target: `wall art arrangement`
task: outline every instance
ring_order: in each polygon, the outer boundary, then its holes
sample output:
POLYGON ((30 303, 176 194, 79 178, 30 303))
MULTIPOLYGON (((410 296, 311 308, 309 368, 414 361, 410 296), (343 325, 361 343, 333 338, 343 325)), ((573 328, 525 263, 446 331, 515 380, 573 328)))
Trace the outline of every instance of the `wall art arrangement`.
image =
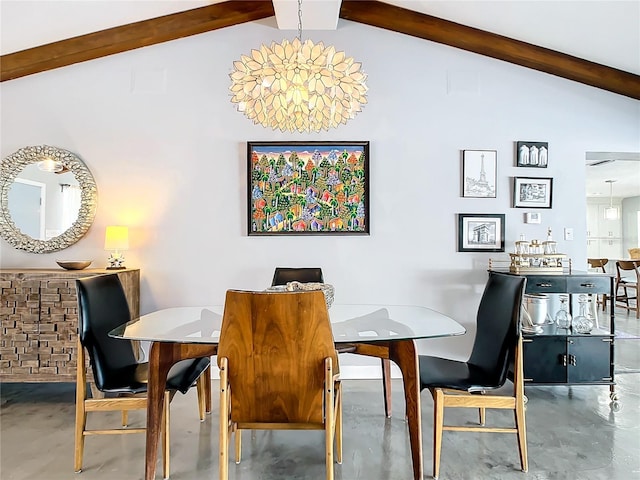
POLYGON ((505 214, 458 214, 458 252, 505 252, 505 214))
POLYGON ((248 235, 276 235, 369 234, 369 142, 365 141, 347 142, 247 142, 248 186, 248 235))
POLYGON ((546 168, 548 165, 548 142, 534 142, 518 141, 516 144, 516 167, 529 167, 546 168))
POLYGON ((493 150, 463 150, 463 177, 462 196, 469 198, 496 198, 497 162, 497 151, 493 150))
POLYGON ((552 196, 553 178, 514 177, 513 200, 513 206, 517 208, 552 208, 552 196))

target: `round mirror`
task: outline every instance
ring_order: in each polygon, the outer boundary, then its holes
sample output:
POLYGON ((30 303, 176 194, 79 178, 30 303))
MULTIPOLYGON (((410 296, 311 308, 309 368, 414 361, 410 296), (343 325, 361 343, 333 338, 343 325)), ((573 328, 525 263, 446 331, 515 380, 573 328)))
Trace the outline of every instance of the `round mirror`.
POLYGON ((15 248, 35 253, 46 253, 61 250, 75 243, 82 238, 91 225, 95 216, 97 201, 97 189, 94 178, 82 160, 67 150, 45 145, 25 147, 3 159, 0 172, 0 235, 15 248))

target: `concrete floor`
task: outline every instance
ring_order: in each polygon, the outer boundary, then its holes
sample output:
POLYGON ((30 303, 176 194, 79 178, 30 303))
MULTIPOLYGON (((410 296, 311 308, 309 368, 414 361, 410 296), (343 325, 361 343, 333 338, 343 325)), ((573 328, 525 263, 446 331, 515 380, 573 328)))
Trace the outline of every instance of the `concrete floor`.
MULTIPOLYGON (((516 441, 513 435, 444 432, 440 479, 631 480, 640 478, 640 338, 616 339, 617 389, 621 405, 618 411, 610 409, 609 388, 602 386, 549 387, 528 387, 527 425, 529 457, 529 474, 520 472, 516 441)), ((73 473, 74 384, 2 384, 0 419, 0 480, 125 480, 142 478, 144 470, 144 435, 94 436, 86 439, 83 473, 73 473)), ((344 464, 335 466, 335 479, 340 480, 392 480, 412 478, 409 445, 404 413, 401 380, 393 380, 393 419, 384 419, 380 381, 370 380, 344 381, 344 464)), ((243 458, 240 465, 230 464, 230 479, 241 480, 299 479, 321 479, 325 477, 323 432, 259 431, 243 435, 243 458)), ((202 423, 198 421, 195 388, 186 395, 178 394, 171 405, 171 478, 175 480, 215 479, 218 475, 218 429, 216 383, 214 380, 214 413, 202 423)), ((431 478, 432 446, 432 398, 425 390, 421 396, 424 448, 425 478, 431 478)), ((640 335, 640 321, 621 311, 616 318, 618 329, 634 336, 640 335)), ((97 414, 89 415, 90 426, 118 425, 119 414, 97 414)), ((473 422, 478 419, 475 411, 453 411, 446 419, 473 422)), ((487 411, 487 420, 511 424, 513 416, 505 412, 487 411)), ((144 413, 131 413, 131 425, 144 425, 144 413)))

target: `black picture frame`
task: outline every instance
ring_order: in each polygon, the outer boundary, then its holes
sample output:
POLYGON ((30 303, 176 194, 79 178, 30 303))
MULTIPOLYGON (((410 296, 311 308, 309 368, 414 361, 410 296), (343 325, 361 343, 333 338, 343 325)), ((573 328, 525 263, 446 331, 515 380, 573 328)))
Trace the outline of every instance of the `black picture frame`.
POLYGON ((513 207, 518 208, 541 208, 548 209, 552 208, 553 184, 553 178, 549 177, 514 177, 513 188, 513 207))
POLYGON ((548 142, 517 141, 515 155, 517 168, 518 167, 547 168, 549 159, 548 142))
POLYGON ((497 150, 463 150, 462 155, 462 197, 467 198, 496 198, 497 172, 497 150))
POLYGON ((474 214, 462 213, 458 215, 458 252, 505 252, 505 214, 474 214))
POLYGON ((370 209, 369 180, 370 146, 369 141, 327 141, 281 142, 249 141, 247 145, 247 223, 248 235, 370 235, 370 209))

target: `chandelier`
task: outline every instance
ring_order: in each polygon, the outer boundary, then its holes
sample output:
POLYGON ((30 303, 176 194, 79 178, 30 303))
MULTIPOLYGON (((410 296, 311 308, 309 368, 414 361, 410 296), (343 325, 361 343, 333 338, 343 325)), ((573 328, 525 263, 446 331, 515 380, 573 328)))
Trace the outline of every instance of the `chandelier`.
POLYGON ((614 220, 618 219, 618 208, 613 206, 613 184, 617 180, 605 180, 605 183, 609 183, 610 187, 610 206, 604 209, 604 215, 605 219, 610 220, 614 220))
POLYGON ((298 37, 292 41, 284 40, 280 43, 272 42, 270 46, 263 45, 233 63, 234 69, 230 75, 231 81, 232 102, 237 104, 237 109, 256 124, 282 131, 316 132, 336 127, 355 117, 367 102, 366 74, 361 71, 361 64, 330 46, 325 47, 322 42, 315 43, 310 40, 302 41, 302 17, 301 0, 298 0, 298 37))

